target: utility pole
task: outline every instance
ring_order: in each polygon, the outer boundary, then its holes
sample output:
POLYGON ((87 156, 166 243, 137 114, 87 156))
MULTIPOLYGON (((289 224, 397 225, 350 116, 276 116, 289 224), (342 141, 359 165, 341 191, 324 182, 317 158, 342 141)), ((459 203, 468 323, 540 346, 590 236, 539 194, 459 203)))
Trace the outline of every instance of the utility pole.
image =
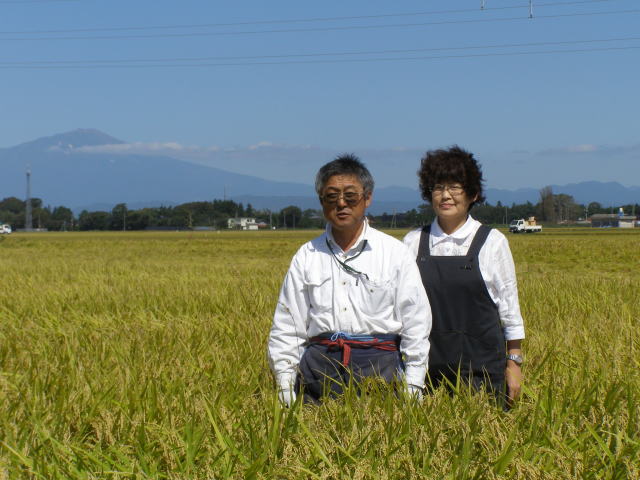
POLYGON ((29 165, 26 172, 27 188, 26 192, 25 225, 25 231, 32 231, 33 229, 32 209, 31 194, 31 187, 30 183, 31 179, 31 170, 29 165))

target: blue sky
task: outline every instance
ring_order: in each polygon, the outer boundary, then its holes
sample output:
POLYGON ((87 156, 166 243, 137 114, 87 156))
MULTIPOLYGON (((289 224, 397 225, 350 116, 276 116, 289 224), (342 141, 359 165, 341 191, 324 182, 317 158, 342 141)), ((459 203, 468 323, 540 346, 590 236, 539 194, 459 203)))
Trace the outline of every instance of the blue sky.
POLYGON ((161 153, 242 173, 310 183, 317 167, 340 151, 356 152, 369 164, 380 185, 416 186, 415 174, 422 151, 456 143, 476 153, 484 167, 488 186, 500 188, 536 187, 589 180, 618 181, 625 185, 638 185, 640 176, 640 4, 635 0, 533 2, 534 18, 528 19, 528 0, 486 0, 482 11, 481 0, 384 2, 375 0, 342 2, 150 0, 0 0, 0 147, 8 147, 31 139, 78 128, 96 128, 131 143, 125 151, 161 153))

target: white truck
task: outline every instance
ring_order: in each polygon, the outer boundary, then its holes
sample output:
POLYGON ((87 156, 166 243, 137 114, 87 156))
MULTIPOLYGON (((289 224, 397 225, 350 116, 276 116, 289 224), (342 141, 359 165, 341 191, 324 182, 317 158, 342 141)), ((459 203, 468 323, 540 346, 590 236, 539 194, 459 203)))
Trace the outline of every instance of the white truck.
POLYGON ((12 233, 12 229, 10 225, 8 224, 1 224, 0 222, 0 234, 8 234, 12 233))
POLYGON ((513 233, 531 233, 538 232, 542 231, 542 226, 536 223, 535 217, 530 217, 526 220, 522 219, 513 220, 509 226, 509 231, 513 233))

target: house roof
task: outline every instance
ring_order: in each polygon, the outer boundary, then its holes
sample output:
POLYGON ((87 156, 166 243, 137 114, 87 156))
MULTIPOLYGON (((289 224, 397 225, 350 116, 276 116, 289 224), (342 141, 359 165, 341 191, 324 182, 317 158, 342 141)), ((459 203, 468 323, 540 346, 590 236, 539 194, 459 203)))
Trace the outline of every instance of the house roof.
POLYGON ((617 220, 632 221, 636 219, 636 217, 631 215, 624 215, 620 216, 619 214, 593 214, 591 217, 592 220, 617 220))

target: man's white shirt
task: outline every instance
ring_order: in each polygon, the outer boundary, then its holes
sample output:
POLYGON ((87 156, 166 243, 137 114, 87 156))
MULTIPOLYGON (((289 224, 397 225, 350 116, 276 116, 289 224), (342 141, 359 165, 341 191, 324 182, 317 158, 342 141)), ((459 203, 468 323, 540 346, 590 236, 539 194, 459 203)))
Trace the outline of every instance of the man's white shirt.
MULTIPOLYGON (((492 229, 479 253, 479 268, 491 298, 497 306, 504 333, 506 340, 525 339, 525 334, 523 321, 519 305, 515 268, 508 241, 504 235, 496 229, 492 229)), ((441 228, 436 220, 432 223, 429 244, 431 255, 436 256, 465 256, 481 223, 469 216, 465 224, 450 235, 446 234, 441 228)), ((408 233, 404 238, 403 242, 409 248, 415 260, 418 254, 421 232, 421 228, 408 233)))
POLYGON ((279 387, 283 390, 291 389, 295 381, 298 366, 308 339, 320 334, 339 331, 351 334, 400 334, 400 349, 405 361, 405 379, 408 384, 423 386, 427 368, 429 348, 428 338, 431 327, 431 311, 415 259, 401 242, 371 227, 365 222, 363 231, 353 246, 345 253, 334 241, 329 224, 324 234, 303 245, 294 256, 281 289, 268 342, 268 356, 279 387), (337 261, 344 262, 359 273, 350 272, 337 261))

